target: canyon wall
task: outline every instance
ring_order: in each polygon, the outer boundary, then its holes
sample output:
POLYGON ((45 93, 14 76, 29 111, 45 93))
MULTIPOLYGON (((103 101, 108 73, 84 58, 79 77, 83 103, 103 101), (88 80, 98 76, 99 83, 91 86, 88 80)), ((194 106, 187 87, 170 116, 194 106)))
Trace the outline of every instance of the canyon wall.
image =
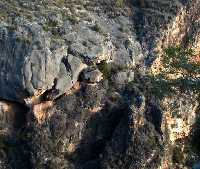
POLYGON ((0 169, 129 169, 189 169, 193 167, 198 169, 200 149, 198 145, 199 141, 199 98, 195 92, 179 91, 169 96, 167 91, 157 91, 157 86, 163 88, 167 84, 153 83, 149 73, 155 75, 160 72, 163 50, 171 46, 181 45, 185 48, 191 47, 196 51, 195 55, 199 55, 200 33, 199 35, 200 0, 135 0, 131 1, 119 0, 84 1, 80 0, 73 1, 63 0, 8 1, 2 0, 0 4, 0 127, 0 169), (157 95, 161 92, 162 96, 157 95))

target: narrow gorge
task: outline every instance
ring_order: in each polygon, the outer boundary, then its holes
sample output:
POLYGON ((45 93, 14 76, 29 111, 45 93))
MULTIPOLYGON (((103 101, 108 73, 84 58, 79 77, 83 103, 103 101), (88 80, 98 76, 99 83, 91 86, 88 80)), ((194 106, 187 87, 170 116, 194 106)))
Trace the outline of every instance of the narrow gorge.
POLYGON ((200 103, 200 0, 194 0, 57 0, 0 0, 0 169, 200 169, 200 121, 199 117, 200 103))

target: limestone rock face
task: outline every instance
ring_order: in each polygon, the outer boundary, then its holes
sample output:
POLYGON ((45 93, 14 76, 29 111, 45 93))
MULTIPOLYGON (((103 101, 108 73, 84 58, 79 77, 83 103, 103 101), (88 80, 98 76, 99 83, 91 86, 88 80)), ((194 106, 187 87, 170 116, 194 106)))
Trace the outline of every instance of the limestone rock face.
MULTIPOLYGON (((20 30, 14 31, 9 28, 1 26, 1 57, 1 76, 0 80, 1 86, 0 92, 2 98, 13 100, 20 100, 30 95, 34 95, 37 89, 47 90, 52 88, 55 79, 58 75, 62 64, 62 58, 67 55, 67 47, 61 47, 57 49, 53 52, 50 51, 50 41, 47 34, 42 30, 41 26, 36 24, 32 24, 16 28, 20 30)), ((65 81, 66 84, 70 82, 65 81)))
POLYGON ((83 74, 83 78, 86 82, 87 81, 91 83, 99 82, 103 79, 103 75, 98 69, 94 69, 92 70, 85 70, 83 74))
POLYGON ((59 46, 52 51, 51 50, 51 42, 49 37, 47 33, 38 24, 32 23, 34 24, 23 25, 16 28, 18 30, 13 30, 9 27, 1 25, 0 31, 1 33, 0 38, 1 36, 1 54, 0 58, 1 70, 1 76, 0 81, 1 85, 0 92, 0 97, 11 100, 20 101, 25 98, 29 96, 33 96, 39 90, 45 91, 53 88, 54 86, 58 90, 58 94, 62 94, 71 88, 72 84, 76 82, 79 74, 85 66, 84 65, 81 60, 71 55, 68 56, 67 49, 69 48, 66 46, 59 46), (73 70, 69 71, 71 66, 73 70))
MULTIPOLYGON (((52 30, 52 32, 46 32, 43 27, 36 23, 27 22, 22 20, 19 25, 11 26, 1 25, 0 29, 1 49, 1 58, 0 62, 1 66, 1 76, 0 80, 1 86, 0 91, 0 96, 6 99, 18 101, 30 96, 36 95, 38 90, 43 91, 54 89, 56 89, 58 96, 69 90, 79 77, 80 72, 89 65, 99 63, 102 61, 110 61, 118 67, 133 67, 140 62, 143 57, 140 45, 133 37, 122 33, 117 30, 113 30, 114 26, 108 23, 108 34, 104 35, 95 31, 88 25, 82 22, 77 25, 73 25, 69 23, 64 24, 60 29, 65 30, 63 33, 63 40, 59 34, 58 30, 52 30), (54 36, 59 36, 57 40, 54 36), (117 38, 119 42, 115 44, 117 38), (112 34, 110 38, 109 37, 110 32, 112 34)), ((115 26, 118 26, 117 22, 120 18, 115 21, 115 26)), ((126 22, 130 22, 127 18, 123 18, 126 22)))
POLYGON ((186 48, 190 47, 194 48, 197 56, 199 49, 199 12, 200 7, 199 0, 100 0, 42 0, 0 0, 0 169, 151 169, 185 169, 198 168, 200 159, 200 135, 198 90, 193 91, 175 88, 170 93, 167 86, 175 81, 160 81, 161 76, 154 80, 154 70, 160 71, 159 59, 162 55, 164 49, 172 45, 181 44, 186 48))

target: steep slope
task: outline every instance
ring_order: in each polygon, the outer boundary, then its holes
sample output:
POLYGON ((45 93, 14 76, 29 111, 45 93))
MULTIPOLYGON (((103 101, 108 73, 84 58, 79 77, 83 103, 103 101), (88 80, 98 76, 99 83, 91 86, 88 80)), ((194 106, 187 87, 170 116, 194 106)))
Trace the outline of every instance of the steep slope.
POLYGON ((92 1, 72 0, 30 0, 1 0, 0 5, 0 96, 0 123, 1 127, 0 134, 0 169, 111 169, 158 169, 191 168, 198 165, 200 149, 193 151, 194 147, 198 148, 194 141, 199 142, 199 132, 198 123, 199 104, 197 93, 182 91, 169 95, 167 89, 167 83, 160 83, 156 80, 152 81, 150 72, 156 75, 160 71, 163 49, 173 45, 181 44, 185 47, 193 47, 197 55, 199 51, 199 30, 200 4, 198 0, 135 0, 131 1, 119 0, 115 1, 111 0, 92 1))

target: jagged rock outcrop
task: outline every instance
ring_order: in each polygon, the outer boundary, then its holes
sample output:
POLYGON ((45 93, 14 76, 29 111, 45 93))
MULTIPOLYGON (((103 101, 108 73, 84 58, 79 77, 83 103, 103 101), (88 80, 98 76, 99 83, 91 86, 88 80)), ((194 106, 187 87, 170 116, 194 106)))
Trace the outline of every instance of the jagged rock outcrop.
POLYGON ((38 90, 46 91, 51 89, 54 87, 58 90, 58 94, 63 94, 66 90, 70 89, 73 83, 77 81, 78 76, 77 74, 84 68, 84 64, 77 57, 77 59, 73 56, 69 56, 67 61, 65 58, 67 55, 67 46, 58 46, 51 52, 51 43, 47 33, 43 31, 42 27, 37 24, 31 24, 23 25, 17 27, 15 31, 8 27, 2 25, 1 28, 1 68, 1 89, 0 93, 2 98, 11 100, 20 101, 27 97, 32 96, 36 94, 38 90), (69 72, 70 66, 72 66, 72 72, 69 72), (73 76, 73 82, 72 84, 72 77, 73 76))
POLYGON ((152 80, 149 74, 158 72, 163 49, 171 45, 182 44, 186 47, 193 47, 198 53, 199 39, 199 13, 200 5, 198 0, 135 0, 131 1, 119 0, 84 1, 80 0, 46 0, 42 1, 36 0, 32 1, 24 0, 9 1, 1 0, 0 5, 0 138, 0 169, 129 169, 189 169, 198 166, 200 148, 195 142, 199 143, 199 123, 198 119, 199 107, 198 97, 196 93, 179 91, 167 96, 167 83, 161 84, 152 80), (165 89, 161 91, 157 86, 165 89))
MULTIPOLYGON (((134 67, 143 56, 138 42, 134 38, 122 33, 118 30, 112 30, 116 27, 120 27, 117 24, 112 26, 108 31, 107 34, 111 33, 111 39, 94 30, 87 24, 81 23, 77 25, 73 25, 68 22, 64 24, 61 28, 65 30, 62 36, 57 39, 50 32, 45 32, 41 26, 36 23, 23 23, 23 20, 21 24, 15 28, 2 25, 1 28, 1 63, 2 67, 1 72, 1 97, 6 99, 18 101, 37 94, 39 90, 42 91, 53 89, 57 90, 57 96, 61 95, 75 84, 81 71, 86 68, 86 64, 94 64, 99 63, 104 60, 108 61, 112 60, 115 65, 119 67, 134 67), (121 43, 113 44, 117 38, 121 41, 121 43), (62 42, 64 40, 67 42, 62 42)), ((127 22, 130 22, 128 18, 121 18, 127 22)), ((60 32, 56 32, 57 35, 60 32)))

